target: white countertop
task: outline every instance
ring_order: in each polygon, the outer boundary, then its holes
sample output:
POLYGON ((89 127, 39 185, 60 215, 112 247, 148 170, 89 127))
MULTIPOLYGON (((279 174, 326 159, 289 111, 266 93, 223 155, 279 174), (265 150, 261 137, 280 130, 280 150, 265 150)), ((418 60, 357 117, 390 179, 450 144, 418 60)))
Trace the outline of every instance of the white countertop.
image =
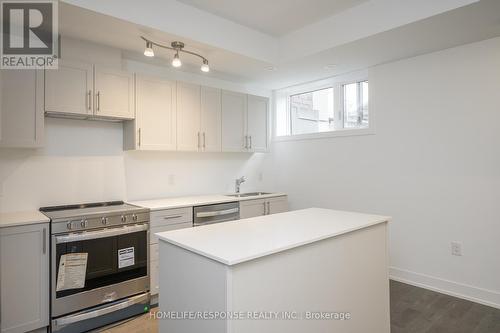
POLYGON ((240 220, 192 228, 163 232, 157 234, 160 239, 188 250, 228 265, 233 265, 293 248, 350 232, 381 223, 390 221, 391 217, 315 208, 294 211, 240 220))
POLYGON ((130 201, 127 203, 134 205, 148 208, 153 211, 158 210, 178 208, 221 203, 238 201, 262 199, 281 196, 285 196, 285 193, 274 193, 265 195, 246 197, 234 197, 223 195, 205 195, 197 196, 177 197, 137 201, 130 201))
POLYGON ((21 211, 23 212, 18 212, 0 213, 0 228, 6 227, 10 227, 24 225, 43 223, 46 223, 50 221, 50 219, 38 211, 21 211))

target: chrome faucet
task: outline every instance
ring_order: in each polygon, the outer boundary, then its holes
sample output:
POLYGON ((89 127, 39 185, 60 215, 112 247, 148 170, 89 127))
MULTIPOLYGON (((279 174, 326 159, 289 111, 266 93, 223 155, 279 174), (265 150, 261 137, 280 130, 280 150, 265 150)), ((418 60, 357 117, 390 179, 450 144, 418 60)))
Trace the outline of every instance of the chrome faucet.
POLYGON ((236 193, 240 193, 240 187, 242 183, 246 181, 245 177, 243 176, 235 180, 235 191, 236 193))

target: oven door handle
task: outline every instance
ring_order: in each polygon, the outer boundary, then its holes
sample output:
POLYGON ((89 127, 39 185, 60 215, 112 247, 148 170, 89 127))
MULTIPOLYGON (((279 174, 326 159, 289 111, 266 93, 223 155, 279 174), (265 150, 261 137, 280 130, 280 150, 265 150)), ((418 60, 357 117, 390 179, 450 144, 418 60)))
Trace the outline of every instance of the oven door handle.
POLYGON ((132 233, 149 230, 147 229, 149 228, 148 224, 138 224, 140 225, 126 226, 115 228, 110 228, 102 230, 96 231, 92 231, 77 233, 73 233, 65 235, 56 236, 55 238, 56 244, 59 244, 72 242, 86 240, 103 238, 132 233))
POLYGON ((94 318, 124 309, 133 305, 141 303, 149 299, 149 293, 140 295, 129 298, 124 301, 99 309, 77 314, 55 319, 55 326, 63 326, 86 320, 94 318))
POLYGON ((218 216, 231 214, 239 212, 239 208, 232 208, 230 209, 229 209, 217 211, 197 212, 196 215, 197 218, 212 217, 218 216))

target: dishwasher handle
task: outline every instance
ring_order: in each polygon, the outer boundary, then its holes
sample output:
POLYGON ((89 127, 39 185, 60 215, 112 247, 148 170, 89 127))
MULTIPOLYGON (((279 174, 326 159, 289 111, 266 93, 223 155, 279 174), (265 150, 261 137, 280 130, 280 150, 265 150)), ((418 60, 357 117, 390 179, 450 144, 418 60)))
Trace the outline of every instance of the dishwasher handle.
POLYGON ((232 209, 228 209, 216 211, 196 212, 196 217, 198 218, 213 217, 220 216, 237 213, 239 212, 239 208, 230 208, 232 209))

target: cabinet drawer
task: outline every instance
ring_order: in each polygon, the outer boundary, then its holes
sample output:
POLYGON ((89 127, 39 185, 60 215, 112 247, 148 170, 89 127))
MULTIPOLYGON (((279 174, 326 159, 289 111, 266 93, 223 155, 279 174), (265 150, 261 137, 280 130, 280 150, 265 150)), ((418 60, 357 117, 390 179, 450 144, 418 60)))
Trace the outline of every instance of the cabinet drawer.
POLYGON ((153 211, 150 216, 151 218, 151 228, 170 225, 188 222, 192 223, 193 217, 193 211, 192 207, 183 208, 173 209, 158 211, 153 211))
POLYGON ((192 220, 188 222, 180 223, 176 224, 172 224, 158 227, 152 227, 150 230, 150 244, 157 244, 158 242, 158 237, 154 234, 161 232, 169 231, 179 229, 194 227, 193 226, 192 220))

